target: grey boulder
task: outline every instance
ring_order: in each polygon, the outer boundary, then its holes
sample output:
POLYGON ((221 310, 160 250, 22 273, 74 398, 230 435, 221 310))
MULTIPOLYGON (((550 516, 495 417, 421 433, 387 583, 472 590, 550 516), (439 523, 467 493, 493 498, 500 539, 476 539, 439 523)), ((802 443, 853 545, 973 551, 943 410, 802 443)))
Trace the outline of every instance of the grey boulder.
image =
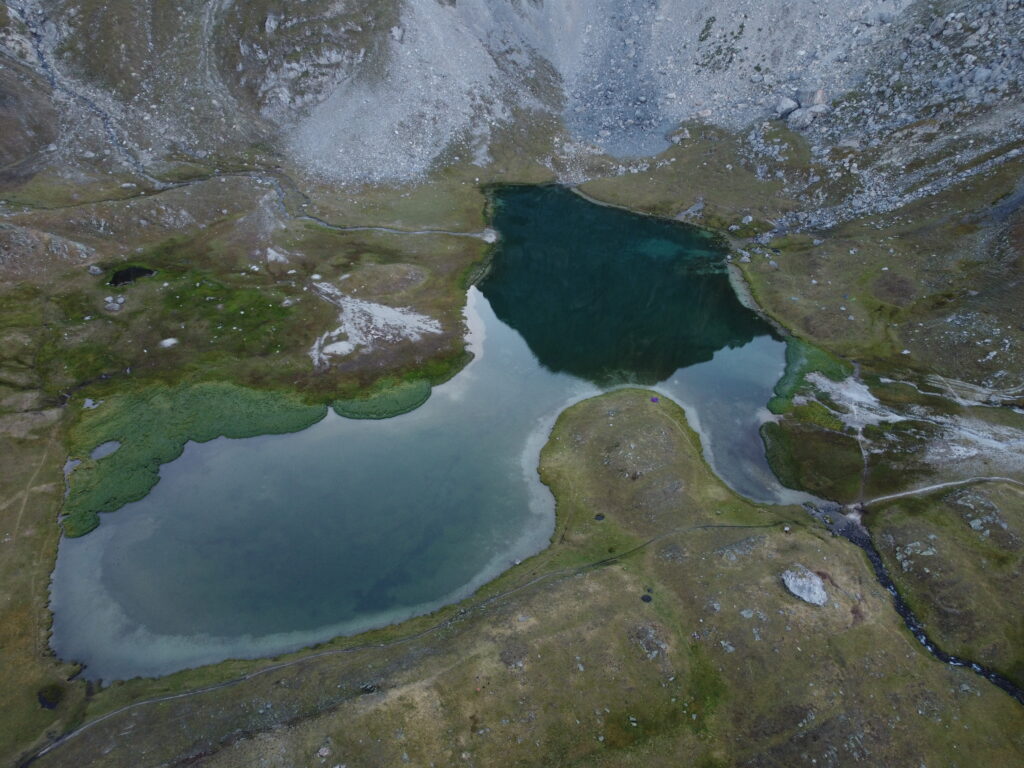
POLYGON ((782 581, 789 592, 798 598, 810 604, 820 606, 825 605, 828 600, 823 581, 819 576, 802 565, 797 564, 782 574, 782 581))
POLYGON ((800 108, 790 114, 788 120, 789 127, 796 130, 802 130, 808 128, 814 122, 815 114, 808 109, 800 108))
POLYGON ((778 102, 775 108, 777 114, 779 118, 785 118, 799 108, 799 104, 791 98, 785 97, 781 97, 778 102))

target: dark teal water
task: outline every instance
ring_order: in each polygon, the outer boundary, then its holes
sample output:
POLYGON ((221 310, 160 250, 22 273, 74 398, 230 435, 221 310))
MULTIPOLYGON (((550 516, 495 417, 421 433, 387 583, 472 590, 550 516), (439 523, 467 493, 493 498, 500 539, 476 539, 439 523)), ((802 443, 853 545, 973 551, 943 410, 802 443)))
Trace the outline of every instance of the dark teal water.
POLYGON ((271 655, 419 615, 466 596, 504 570, 546 546, 554 526, 553 500, 536 476, 539 452, 556 417, 570 403, 620 384, 642 382, 683 404, 716 471, 738 491, 765 503, 787 499, 766 467, 758 431, 773 385, 784 369, 784 345, 733 293, 720 252, 697 230, 594 205, 561 188, 504 189, 495 196, 495 224, 504 238, 487 280, 470 292, 466 316, 475 360, 413 413, 381 422, 348 420, 332 415, 301 433, 188 445, 181 458, 161 468, 161 481, 146 498, 104 517, 101 527, 82 539, 63 539, 52 583, 53 647, 62 658, 85 662, 87 677, 109 679, 161 674, 227 658, 271 655))
POLYGON ((770 328, 752 311, 741 305, 730 283, 722 253, 702 230, 589 203, 562 187, 505 188, 495 199, 494 225, 502 234, 501 252, 486 280, 479 286, 499 319, 520 333, 540 363, 552 371, 568 373, 604 386, 626 383, 650 385, 666 380, 678 369, 709 361, 718 350, 744 346, 757 337, 771 334, 770 328))

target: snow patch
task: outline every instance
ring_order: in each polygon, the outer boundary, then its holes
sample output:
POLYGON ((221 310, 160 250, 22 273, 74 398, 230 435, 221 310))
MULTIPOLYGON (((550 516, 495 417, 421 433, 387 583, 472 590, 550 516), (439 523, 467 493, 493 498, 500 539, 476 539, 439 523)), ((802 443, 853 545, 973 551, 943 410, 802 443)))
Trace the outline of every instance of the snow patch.
POLYGON ((338 327, 319 336, 310 348, 309 355, 318 370, 329 366, 331 358, 348 356, 357 350, 368 351, 381 344, 393 343, 405 339, 417 341, 426 333, 438 334, 442 332, 441 324, 436 320, 407 308, 392 307, 347 296, 331 283, 319 282, 313 286, 318 296, 339 308, 338 327))
MULTIPOLYGON (((852 427, 860 434, 865 426, 911 421, 924 422, 938 428, 938 432, 928 442, 920 458, 929 466, 959 475, 983 474, 990 475, 994 472, 1013 472, 1024 471, 1024 432, 1012 426, 1001 425, 968 415, 944 415, 920 406, 911 406, 899 412, 880 402, 863 383, 851 378, 837 383, 816 372, 807 376, 809 382, 847 412, 834 414, 848 427, 852 427)), ((872 452, 883 453, 884 449, 875 447, 872 452)))
POLYGON ((906 420, 904 417, 884 405, 873 395, 865 384, 852 378, 848 378, 838 383, 815 371, 807 376, 807 381, 820 391, 826 394, 837 404, 845 408, 848 412, 835 414, 848 426, 860 431, 866 426, 876 426, 886 422, 893 423, 906 420))

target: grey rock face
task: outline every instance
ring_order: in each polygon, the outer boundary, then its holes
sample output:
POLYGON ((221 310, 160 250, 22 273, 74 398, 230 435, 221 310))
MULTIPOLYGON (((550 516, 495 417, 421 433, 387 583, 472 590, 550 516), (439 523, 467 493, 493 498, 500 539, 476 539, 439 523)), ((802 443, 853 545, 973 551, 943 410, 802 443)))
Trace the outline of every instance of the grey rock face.
POLYGON ((806 108, 825 103, 825 95, 823 89, 818 89, 811 88, 800 90, 797 97, 800 106, 806 108))
POLYGON ((790 570, 785 571, 782 575, 782 581, 790 593, 804 601, 813 605, 821 606, 827 604, 828 598, 822 579, 804 566, 797 564, 790 570))

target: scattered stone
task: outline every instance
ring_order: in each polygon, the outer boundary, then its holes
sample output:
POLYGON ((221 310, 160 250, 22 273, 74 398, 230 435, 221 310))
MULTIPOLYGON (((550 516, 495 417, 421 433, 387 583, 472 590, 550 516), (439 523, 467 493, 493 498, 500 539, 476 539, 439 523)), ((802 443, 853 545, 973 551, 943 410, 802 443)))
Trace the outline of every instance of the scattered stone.
POLYGON ((766 542, 767 537, 763 535, 757 535, 748 537, 738 541, 721 547, 715 550, 715 554, 730 562, 736 562, 740 557, 749 555, 766 542))
POLYGON ((105 305, 105 309, 109 312, 117 312, 121 310, 121 304, 120 304, 114 302, 110 302, 105 305))
POLYGON ((93 264, 94 265, 89 265, 88 270, 89 274, 94 276, 98 276, 103 274, 103 270, 97 265, 93 264))
POLYGON ((176 338, 171 337, 163 339, 159 343, 159 347, 164 348, 170 348, 176 346, 180 341, 176 338))
POLYGON ((790 570, 785 571, 782 575, 782 581, 786 587, 793 595, 810 604, 821 606, 826 604, 828 600, 823 581, 819 576, 803 566, 798 564, 790 570))
POLYGON ((662 640, 654 626, 640 625, 631 630, 629 634, 631 640, 638 644, 648 659, 652 661, 669 650, 668 645, 662 640))

